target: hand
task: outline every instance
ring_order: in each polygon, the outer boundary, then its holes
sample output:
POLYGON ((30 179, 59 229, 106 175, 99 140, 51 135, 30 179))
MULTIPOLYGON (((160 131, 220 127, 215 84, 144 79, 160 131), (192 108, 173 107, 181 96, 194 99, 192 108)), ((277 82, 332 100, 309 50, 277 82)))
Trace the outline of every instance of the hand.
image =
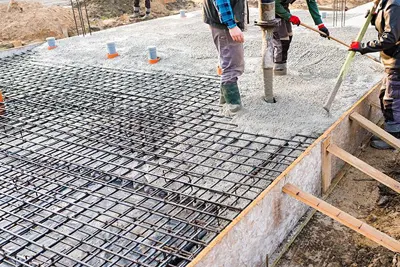
POLYGON ((290 22, 294 25, 295 25, 299 26, 301 22, 299 18, 299 17, 293 15, 289 18, 289 22, 290 22))
MULTIPOLYGON (((373 12, 375 13, 372 13, 371 21, 371 25, 375 26, 375 22, 377 17, 377 12, 373 12)), ((370 15, 371 11, 369 10, 368 9, 365 15, 365 19, 366 18, 370 15)))
POLYGON ((322 32, 325 33, 325 35, 321 34, 320 33, 321 37, 327 38, 329 39, 330 34, 328 29, 326 28, 324 24, 322 24, 318 25, 319 32, 320 31, 322 32))
POLYGON ((229 32, 232 38, 235 42, 243 43, 244 41, 244 37, 243 33, 239 27, 237 25, 236 27, 229 29, 229 32))
POLYGON ((360 52, 361 54, 362 50, 362 47, 360 42, 354 41, 353 41, 350 46, 349 49, 349 51, 360 52))
MULTIPOLYGON (((368 9, 365 15, 365 19, 366 18, 370 15, 371 11, 371 10, 368 9)), ((371 16, 376 16, 377 14, 377 12, 375 12, 371 14, 373 15, 371 16)))

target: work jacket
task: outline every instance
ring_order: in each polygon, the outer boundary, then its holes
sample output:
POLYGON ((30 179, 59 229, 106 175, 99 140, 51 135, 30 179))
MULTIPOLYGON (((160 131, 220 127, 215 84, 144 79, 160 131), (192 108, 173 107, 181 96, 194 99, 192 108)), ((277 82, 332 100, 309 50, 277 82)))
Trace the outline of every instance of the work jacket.
MULTIPOLYGON (((291 16, 289 9, 289 4, 293 4, 296 0, 275 0, 275 12, 277 16, 277 18, 283 18, 284 20, 288 20, 291 16)), ((321 17, 318 6, 316 0, 306 0, 309 11, 314 21, 315 25, 319 25, 323 23, 321 17)))
MULTIPOLYGON (((217 5, 216 0, 203 0, 203 21, 210 26, 225 29, 229 28, 227 24, 222 22, 223 21, 220 15, 223 12, 222 16, 227 14, 224 10, 220 10, 220 14, 217 9, 217 5)), ((226 0, 226 4, 230 4, 230 6, 233 12, 233 17, 234 21, 238 27, 244 30, 246 21, 248 24, 248 8, 246 0, 226 0)))
POLYGON ((400 41, 400 0, 384 0, 381 4, 376 15, 373 20, 373 24, 374 24, 378 33, 378 40, 371 41, 363 45, 361 51, 363 53, 380 52, 382 61, 386 69, 400 69, 400 45, 395 44, 400 41))

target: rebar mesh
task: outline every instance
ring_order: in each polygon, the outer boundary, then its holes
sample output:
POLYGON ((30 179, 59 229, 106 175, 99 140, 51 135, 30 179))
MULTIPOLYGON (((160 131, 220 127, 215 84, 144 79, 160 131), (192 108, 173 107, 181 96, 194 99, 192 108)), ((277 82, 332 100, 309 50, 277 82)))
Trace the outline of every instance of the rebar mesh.
POLYGON ((15 266, 185 266, 287 167, 299 156, 312 141, 312 137, 298 135, 289 140, 238 131, 224 118, 218 115, 218 82, 215 78, 182 76, 154 73, 119 71, 95 67, 57 67, 38 62, 31 57, 19 57, 0 59, 0 87, 6 98, 5 104, 6 112, 0 117, 0 264, 15 266))

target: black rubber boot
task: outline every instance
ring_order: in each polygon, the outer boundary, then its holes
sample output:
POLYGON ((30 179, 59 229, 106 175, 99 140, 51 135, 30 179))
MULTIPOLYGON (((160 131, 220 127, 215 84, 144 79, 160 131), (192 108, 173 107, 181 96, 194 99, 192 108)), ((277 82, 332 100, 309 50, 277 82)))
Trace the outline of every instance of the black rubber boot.
MULTIPOLYGON (((371 147, 375 148, 376 149, 382 150, 395 149, 390 145, 388 144, 384 141, 378 137, 374 136, 371 139, 371 144, 370 142, 371 147)), ((387 132, 392 135, 398 139, 400 139, 400 132, 387 132)))
POLYGON ((287 75, 287 63, 275 63, 274 66, 274 75, 277 76, 282 76, 287 75))

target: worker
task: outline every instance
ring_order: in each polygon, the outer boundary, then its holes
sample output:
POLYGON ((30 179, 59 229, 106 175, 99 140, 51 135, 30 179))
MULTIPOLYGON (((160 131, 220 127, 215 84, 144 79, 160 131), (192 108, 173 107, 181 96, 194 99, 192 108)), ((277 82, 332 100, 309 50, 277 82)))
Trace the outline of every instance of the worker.
MULTIPOLYGON (((352 42, 349 49, 363 54, 375 52, 380 52, 381 58, 385 69, 385 73, 379 97, 382 111, 385 119, 384 129, 397 138, 400 138, 400 47, 399 43, 400 37, 400 0, 383 0, 377 10, 377 13, 373 15, 372 23, 378 32, 378 39, 366 43, 352 42)), ((391 146, 379 138, 374 137, 371 142, 371 146, 378 149, 390 149, 391 146)))
POLYGON ((242 106, 240 93, 238 85, 238 78, 244 71, 244 50, 243 46, 244 40, 244 36, 243 32, 245 27, 245 21, 249 19, 246 14, 248 14, 247 4, 246 0, 203 0, 203 16, 204 22, 210 26, 212 37, 217 50, 219 54, 220 66, 222 70, 220 89, 220 105, 223 106, 224 115, 231 116, 235 114, 240 110, 242 106))
MULTIPOLYGON (((140 0, 134 0, 134 13, 132 17, 135 18, 139 18, 140 16, 140 0)), ((145 0, 145 7, 146 9, 145 14, 143 18, 144 19, 150 18, 151 11, 151 7, 150 0, 145 0)))
MULTIPOLYGON (((291 14, 288 6, 297 0, 275 0, 275 7, 276 17, 278 21, 278 25, 275 27, 273 35, 274 57, 274 75, 287 75, 287 63, 288 53, 293 36, 292 28, 291 24, 299 26, 301 22, 300 18, 291 14)), ((329 37, 329 32, 323 23, 316 0, 306 0, 309 11, 314 21, 315 25, 318 25, 318 29, 327 35, 320 35, 323 37, 329 37)))

